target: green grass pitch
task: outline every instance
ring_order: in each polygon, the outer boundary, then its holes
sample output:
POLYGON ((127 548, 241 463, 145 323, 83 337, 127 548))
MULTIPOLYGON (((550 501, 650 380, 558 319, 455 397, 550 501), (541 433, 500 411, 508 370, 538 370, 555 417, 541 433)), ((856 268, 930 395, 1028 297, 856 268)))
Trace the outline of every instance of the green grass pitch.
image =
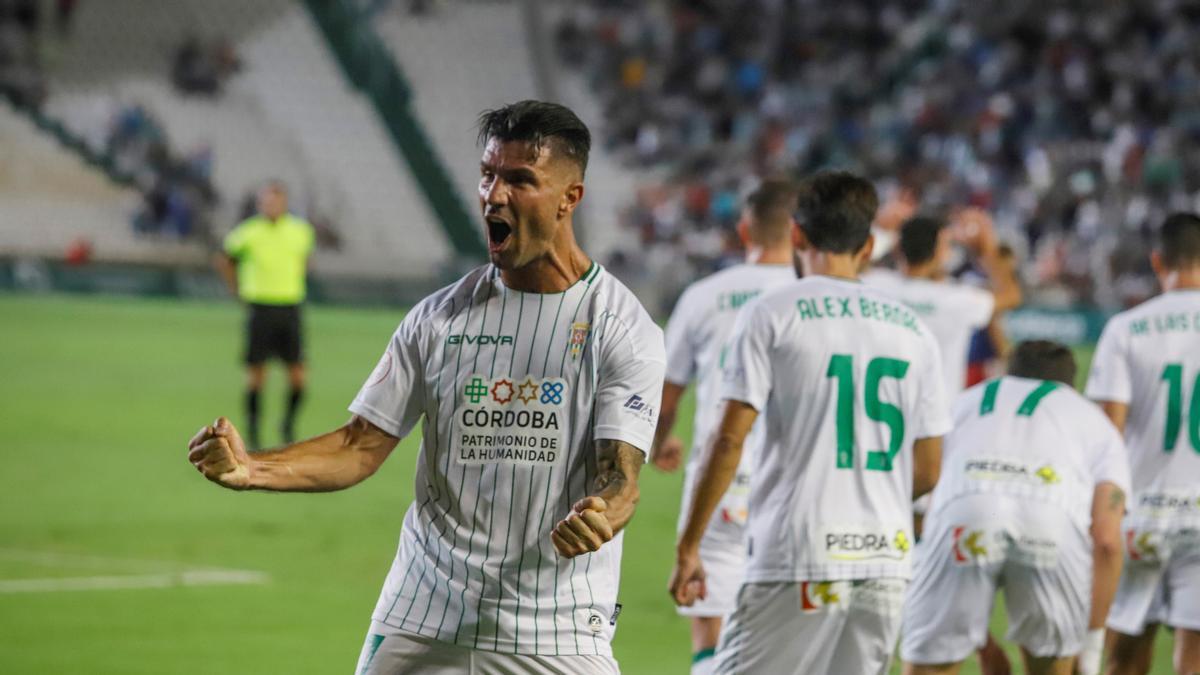
MULTIPOLYGON (((279 495, 223 491, 203 480, 186 461, 186 440, 221 413, 240 419, 242 378, 239 360, 242 314, 236 304, 0 294, 0 416, 3 420, 3 468, 0 472, 0 673, 108 673, 160 675, 207 673, 349 673, 353 667, 411 495, 417 438, 406 439, 376 476, 351 491, 324 495, 279 495), (184 586, 172 583, 183 570, 211 569, 260 571, 270 576, 263 584, 184 586), (167 587, 54 591, 73 584, 120 583, 132 579, 167 587)), ((625 673, 686 673, 689 665, 688 627, 674 612, 664 588, 671 565, 681 477, 646 468, 639 513, 627 531, 621 597, 624 607, 614 648, 625 673)), ((348 403, 372 368, 401 315, 396 311, 316 308, 307 311, 311 381, 300 432, 312 435, 344 422, 348 403)), ((283 398, 282 373, 275 370, 265 400, 264 442, 272 443, 283 398)), ((1169 638, 1161 638, 1156 660, 1161 673, 1169 670, 1169 638)))

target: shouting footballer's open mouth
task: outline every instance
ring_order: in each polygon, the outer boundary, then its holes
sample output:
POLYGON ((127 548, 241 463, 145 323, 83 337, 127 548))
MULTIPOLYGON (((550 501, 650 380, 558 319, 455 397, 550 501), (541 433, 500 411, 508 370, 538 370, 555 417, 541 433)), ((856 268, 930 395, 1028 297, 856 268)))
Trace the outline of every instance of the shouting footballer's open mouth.
POLYGON ((500 249, 511 236, 513 231, 512 226, 501 218, 494 216, 490 216, 486 218, 489 243, 489 249, 494 251, 500 249))

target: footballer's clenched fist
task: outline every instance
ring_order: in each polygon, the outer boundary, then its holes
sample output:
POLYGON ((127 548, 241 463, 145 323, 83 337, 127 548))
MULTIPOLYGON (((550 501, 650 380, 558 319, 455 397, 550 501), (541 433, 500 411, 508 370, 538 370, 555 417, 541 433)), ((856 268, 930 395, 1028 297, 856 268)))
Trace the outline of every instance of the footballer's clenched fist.
POLYGON ((589 496, 577 502, 572 511, 566 518, 558 522, 551 534, 551 540, 560 556, 568 558, 599 550, 602 545, 613 538, 614 531, 605 513, 608 505, 604 499, 594 496, 589 496))
POLYGON ((210 426, 203 427, 190 441, 188 459, 206 478, 228 488, 242 490, 250 487, 250 460, 240 435, 231 422, 226 417, 220 417, 210 426))

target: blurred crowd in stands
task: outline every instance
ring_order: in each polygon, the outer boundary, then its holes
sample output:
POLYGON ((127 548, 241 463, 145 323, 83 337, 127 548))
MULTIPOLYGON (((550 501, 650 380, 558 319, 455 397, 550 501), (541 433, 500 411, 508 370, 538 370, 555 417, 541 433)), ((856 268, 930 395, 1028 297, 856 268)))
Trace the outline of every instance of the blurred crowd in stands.
POLYGON ((203 41, 198 36, 187 36, 175 52, 171 73, 172 82, 178 90, 185 93, 212 96, 219 95, 225 83, 242 68, 241 60, 232 43, 226 38, 219 38, 210 42, 203 41))
POLYGON ((1171 0, 1098 3, 1090 2, 858 0, 748 0, 672 2, 595 0, 569 4, 555 34, 560 58, 587 77, 605 104, 607 125, 597 140, 659 177, 640 190, 621 218, 637 239, 614 263, 650 273, 686 258, 692 276, 739 256, 733 230, 742 198, 760 177, 837 166, 865 172, 882 188, 886 211, 943 214, 966 205, 990 210, 1000 233, 1025 261, 1022 273, 1034 299, 1044 304, 1092 303, 1113 306, 1139 301, 1155 288, 1145 261, 1148 237, 1170 209, 1197 209, 1200 196, 1200 3, 1171 0))
POLYGON ((181 239, 208 232, 206 213, 218 203, 218 195, 211 181, 213 158, 212 148, 201 146, 184 153, 177 153, 172 149, 163 126, 142 105, 132 104, 120 109, 111 121, 101 151, 111 157, 117 170, 133 177, 143 196, 143 204, 133 217, 133 227, 139 234, 162 235, 181 239))
MULTIPOLYGON (((16 105, 37 107, 44 101, 47 92, 45 75, 42 62, 44 21, 43 8, 44 3, 40 0, 0 0, 0 93, 13 101, 16 105)), ((77 0, 54 0, 54 27, 60 38, 69 34, 77 0)))

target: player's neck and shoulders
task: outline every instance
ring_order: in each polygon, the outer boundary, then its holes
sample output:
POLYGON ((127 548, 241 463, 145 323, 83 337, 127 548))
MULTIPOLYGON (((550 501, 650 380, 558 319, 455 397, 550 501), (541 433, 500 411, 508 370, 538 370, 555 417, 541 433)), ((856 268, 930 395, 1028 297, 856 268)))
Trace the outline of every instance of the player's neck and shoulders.
POLYGON ((724 268, 701 278, 688 285, 681 296, 680 305, 692 303, 707 303, 717 300, 722 292, 731 291, 757 291, 796 279, 795 269, 791 264, 781 263, 756 263, 746 261, 724 268))
POLYGON ((1113 316, 1111 321, 1122 322, 1135 321, 1164 311, 1187 310, 1193 310, 1200 311, 1200 287, 1181 287, 1167 290, 1113 316))

